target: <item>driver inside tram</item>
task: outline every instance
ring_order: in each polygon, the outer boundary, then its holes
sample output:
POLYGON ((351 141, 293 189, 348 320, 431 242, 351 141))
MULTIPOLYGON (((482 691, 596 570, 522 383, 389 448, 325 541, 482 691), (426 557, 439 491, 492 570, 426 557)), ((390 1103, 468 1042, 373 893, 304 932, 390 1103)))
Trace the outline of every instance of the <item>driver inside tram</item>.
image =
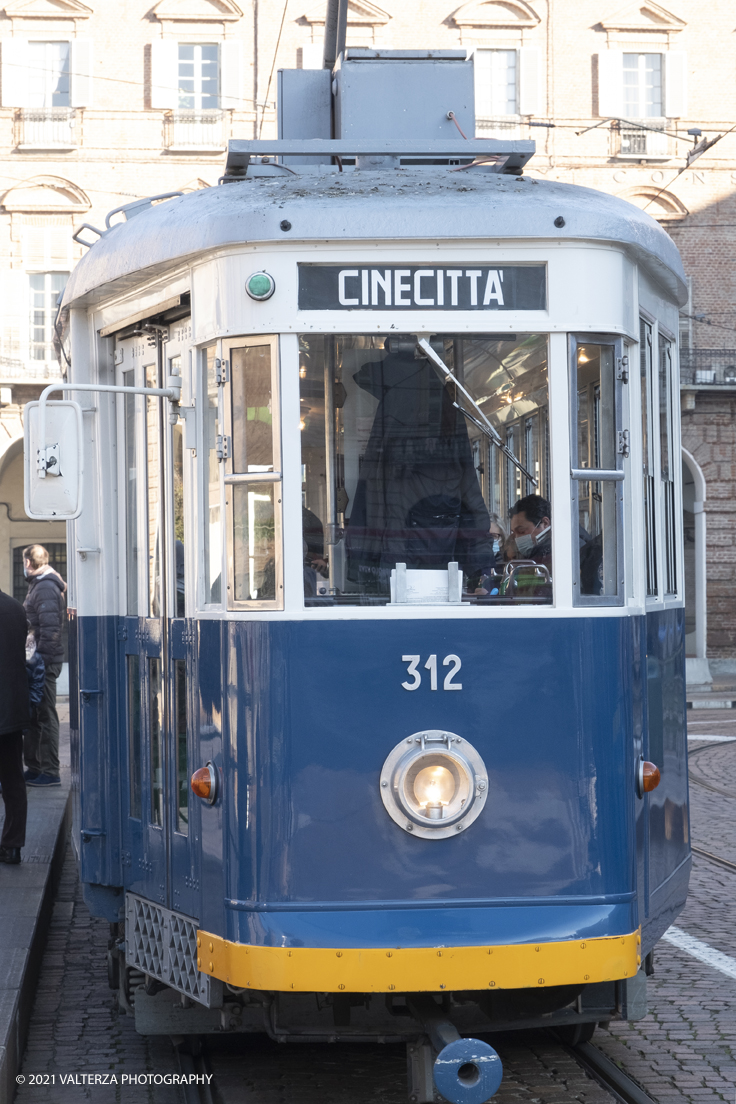
POLYGON ((539 495, 530 494, 518 500, 511 511, 510 527, 516 546, 519 559, 532 560, 551 569, 552 556, 551 535, 551 508, 548 500, 539 495))

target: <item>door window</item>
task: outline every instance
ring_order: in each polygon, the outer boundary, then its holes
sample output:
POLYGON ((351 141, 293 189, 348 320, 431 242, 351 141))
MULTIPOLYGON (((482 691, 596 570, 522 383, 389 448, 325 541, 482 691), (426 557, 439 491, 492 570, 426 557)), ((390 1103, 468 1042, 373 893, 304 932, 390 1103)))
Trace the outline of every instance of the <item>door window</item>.
POLYGON ((572 469, 574 576, 574 591, 577 604, 612 604, 622 600, 621 512, 623 477, 623 449, 619 449, 620 419, 620 383, 617 377, 617 349, 615 345, 572 339, 571 374, 571 392, 573 396, 572 469))
MULTIPOLYGON (((147 506, 147 535, 149 598, 149 614, 152 618, 161 616, 161 569, 162 505, 161 438, 161 410, 162 404, 158 396, 145 399, 147 506)), ((158 388, 158 368, 153 364, 144 368, 146 387, 158 388)))
POLYGON ((230 607, 248 608, 257 603, 280 604, 282 596, 280 521, 281 492, 278 429, 274 414, 277 383, 277 343, 275 338, 253 338, 227 344, 225 350, 228 360, 224 375, 230 374, 230 401, 228 405, 228 433, 225 447, 227 498, 232 547, 230 560, 229 601, 230 607))
POLYGON ((674 427, 675 423, 673 373, 673 342, 659 333, 659 401, 660 423, 660 470, 662 491, 663 513, 664 573, 665 591, 666 595, 675 595, 678 589, 677 538, 676 529, 675 496, 674 427))
POLYGON ((219 394, 216 347, 212 345, 202 352, 202 387, 204 414, 203 437, 203 453, 204 457, 202 498, 204 515, 204 604, 209 605, 219 605, 222 598, 222 556, 220 472, 219 459, 222 455, 222 441, 219 410, 219 394))
POLYGON ((655 465, 655 432, 653 396, 653 348, 652 327, 646 320, 640 319, 640 363, 643 475, 644 521, 645 533, 646 573, 646 596, 656 596, 658 591, 655 465))

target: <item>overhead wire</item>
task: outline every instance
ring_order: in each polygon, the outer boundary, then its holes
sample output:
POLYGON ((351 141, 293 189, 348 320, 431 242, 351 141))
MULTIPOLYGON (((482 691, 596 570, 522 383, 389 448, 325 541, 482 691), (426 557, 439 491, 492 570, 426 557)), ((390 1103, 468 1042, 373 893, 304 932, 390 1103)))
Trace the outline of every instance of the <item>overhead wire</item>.
MULTIPOLYGON (((266 90, 265 99, 265 103, 268 104, 268 97, 277 61, 278 53, 284 26, 289 0, 285 0, 277 39, 274 51, 273 59, 266 90)), ((260 126, 258 133, 260 138, 262 134, 263 127, 265 120, 266 108, 265 106, 261 116, 260 126)))

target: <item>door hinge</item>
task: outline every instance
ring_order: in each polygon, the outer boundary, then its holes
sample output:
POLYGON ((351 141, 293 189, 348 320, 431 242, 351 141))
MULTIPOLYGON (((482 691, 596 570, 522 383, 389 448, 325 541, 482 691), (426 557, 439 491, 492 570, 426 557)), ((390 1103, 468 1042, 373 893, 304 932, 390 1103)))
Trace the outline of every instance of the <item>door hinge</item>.
POLYGON ((630 448, 630 438, 628 429, 618 432, 618 453, 625 458, 629 456, 630 448))
POLYGON ((229 360, 216 358, 215 361, 215 365, 216 381, 217 385, 223 385, 229 381, 229 360))
POLYGON ((216 438, 216 453, 218 461, 223 461, 229 458, 231 454, 231 437, 224 435, 218 435, 216 438))
POLYGON ((617 358, 617 365, 616 378, 624 383, 628 383, 629 379, 629 359, 627 355, 617 358))

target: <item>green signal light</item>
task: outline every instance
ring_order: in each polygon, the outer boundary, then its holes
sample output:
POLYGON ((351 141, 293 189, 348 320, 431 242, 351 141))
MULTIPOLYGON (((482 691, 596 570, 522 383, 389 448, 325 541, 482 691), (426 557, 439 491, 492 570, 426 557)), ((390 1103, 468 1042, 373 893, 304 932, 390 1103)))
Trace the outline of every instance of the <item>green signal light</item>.
POLYGON ((275 281, 267 272, 258 272, 251 275, 246 282, 246 292, 252 299, 260 301, 266 300, 272 296, 275 290, 275 281))

